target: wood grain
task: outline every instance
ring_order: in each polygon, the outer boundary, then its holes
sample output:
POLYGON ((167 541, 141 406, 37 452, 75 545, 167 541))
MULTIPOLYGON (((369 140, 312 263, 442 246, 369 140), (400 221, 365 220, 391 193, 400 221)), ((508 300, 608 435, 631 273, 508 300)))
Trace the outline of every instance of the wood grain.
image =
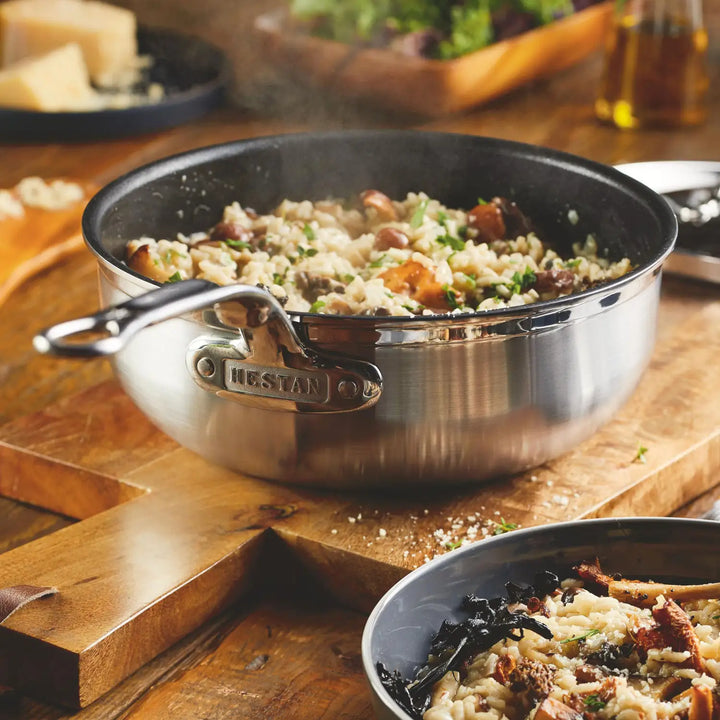
POLYGON ((0 524, 0 554, 43 536, 54 532, 71 524, 71 519, 46 512, 41 509, 0 497, 0 516, 2 520, 0 524))
MULTIPOLYGON (((29 278, 83 247, 83 240, 80 230, 80 220, 88 199, 96 189, 84 183, 85 196, 83 200, 73 203, 66 208, 58 210, 49 210, 25 206, 23 215, 19 217, 4 217, 0 214, 0 305, 18 287, 29 278)), ((42 178, 48 182, 57 178, 42 178)))
POLYGON ((359 660, 359 646, 364 618, 360 615, 331 606, 321 600, 314 605, 290 603, 287 599, 253 600, 237 605, 148 664, 108 694, 81 712, 72 714, 11 692, 0 696, 0 720, 29 717, 45 720, 112 720, 122 718, 166 720, 169 711, 176 720, 206 718, 217 720, 258 717, 276 720, 310 717, 326 720, 371 720, 370 702, 359 660))
POLYGON ((617 417, 577 449, 533 471, 472 489, 452 490, 409 498, 383 495, 340 495, 293 489, 245 477, 211 465, 153 429, 115 383, 107 383, 0 428, 0 492, 87 520, 0 556, 0 584, 26 583, 59 587, 58 597, 26 608, 9 618, 0 634, 0 646, 11 646, 25 661, 14 664, 5 681, 67 705, 84 706, 231 602, 255 579, 257 563, 263 561, 263 539, 272 531, 330 594, 347 605, 365 611, 409 569, 461 543, 494 533, 502 522, 525 527, 565 519, 604 515, 668 514, 715 484, 715 473, 720 464, 720 409, 708 389, 715 381, 713 360, 720 352, 720 303, 707 303, 660 344, 635 395, 617 417), (640 463, 636 455, 640 445, 649 448, 640 463), (52 483, 38 479, 52 474, 52 483))
MULTIPOLYGON (((709 426, 719 427, 701 387, 712 387, 715 366, 718 287, 665 277, 660 312, 657 364, 612 426, 587 447, 581 471, 601 477, 596 486, 582 476, 585 504, 577 504, 565 476, 542 467, 534 482, 528 476, 482 489, 401 499, 282 491, 255 481, 241 481, 236 492, 262 485, 278 505, 296 507, 292 516, 276 519, 277 510, 259 511, 260 495, 250 494, 255 505, 243 521, 260 527, 233 538, 255 570, 245 571, 251 587, 229 583, 245 597, 155 658, 80 713, 69 713, 10 692, 0 695, 0 719, 29 719, 151 717, 223 717, 269 716, 370 718, 362 673, 356 668, 332 682, 339 669, 325 647, 328 637, 350 664, 358 647, 362 616, 321 603, 318 598, 329 591, 359 608, 427 554, 446 551, 435 530, 452 530, 452 521, 477 513, 483 525, 499 519, 527 523, 561 519, 580 512, 606 514, 600 499, 605 494, 608 512, 646 512, 676 505, 711 484, 717 468, 717 440, 709 426), (297 586, 280 591, 284 600, 259 604, 269 577, 300 569, 308 569, 297 586), (258 671, 247 672, 246 636, 269 661, 258 671), (641 440, 649 448, 645 465, 631 462, 641 440), (677 406, 677 417, 655 412, 660 402, 677 406), (652 476, 656 491, 645 502, 646 474, 652 476), (688 432, 688 449, 683 453, 679 427, 688 432), (480 501, 484 491, 498 499, 495 506, 480 501), (264 643, 268 624, 278 645, 264 643), (321 702, 312 699, 315 685, 323 689, 321 702), (527 505, 534 500, 539 511, 528 517, 527 505), (569 493, 568 508, 553 500, 569 493), (291 667, 271 661, 276 651, 291 667), (309 608, 298 604, 303 596, 313 599, 309 608), (279 544, 285 554, 281 562, 274 554, 279 544)), ((120 519, 155 493, 172 493, 176 462, 186 466, 178 484, 181 492, 190 471, 214 485, 213 475, 147 424, 111 382, 88 394, 88 407, 81 405, 86 391, 112 378, 107 361, 77 362, 37 357, 30 346, 33 333, 40 327, 96 309, 95 262, 82 251, 45 270, 7 297, 0 316, 0 420, 5 451, 23 459, 15 467, 0 461, 0 483, 30 489, 35 498, 89 519, 70 527, 70 520, 1 499, 0 549, 16 548, 0 556, 0 568, 27 558, 31 570, 71 534, 82 540, 66 572, 84 580, 95 575, 81 559, 96 537, 89 530, 120 519), (163 473, 163 484, 148 494, 149 477, 163 473), (113 443, 100 441, 104 424, 113 436, 113 443), (37 551, 26 541, 63 527, 41 538, 37 551)), ((267 77, 252 42, 237 42, 237 23, 203 5, 173 2, 170 14, 167 1, 137 6, 146 15, 224 38, 234 53, 243 53, 251 82, 243 88, 242 104, 262 109, 263 117, 228 108, 189 126, 142 138, 72 145, 0 146, 0 187, 12 186, 24 175, 76 177, 101 184, 133 167, 174 151, 241 137, 304 129, 411 124, 407 117, 377 113, 286 81, 263 88, 254 81, 267 77)), ((720 45, 712 39, 710 111, 706 125, 689 131, 620 132, 597 124, 591 111, 601 60, 598 55, 546 81, 526 86, 473 112, 430 123, 423 127, 522 140, 574 152, 604 162, 662 159, 720 159, 720 45)), ((109 612, 79 593, 95 579, 70 591, 70 600, 87 613, 94 629, 133 604, 124 593, 105 597, 109 612)), ((206 537, 216 549, 229 540, 201 534, 200 548, 187 544, 181 528, 186 507, 178 519, 181 543, 172 558, 192 575, 207 559, 206 537)), ((104 546, 108 558, 121 557, 125 572, 143 580, 142 560, 154 558, 147 536, 133 555, 128 546, 104 546)), ((147 634, 158 649, 190 629, 183 612, 159 643, 157 616, 148 610, 151 620, 147 634)), ((93 661, 111 662, 124 637, 114 632, 93 661)), ((237 18, 249 18, 268 4, 252 0, 234 6, 237 18)), ((141 531, 150 534, 164 517, 143 509, 141 531)), ((717 495, 711 493, 677 512, 701 513, 717 495)), ((231 553, 218 572, 250 567, 231 553)), ((720 28, 720 4, 706 4, 706 16, 720 28)), ((32 632, 35 611, 28 607, 25 630, 32 632)), ((47 617, 37 617, 38 628, 51 634, 47 617)), ((138 525, 128 525, 124 537, 129 544, 138 525)), ((43 680, 41 671, 28 667, 27 677, 43 680)), ((62 682, 58 693, 73 694, 62 682)), ((131 669, 122 659, 122 673, 131 669)), ((210 0, 217 7, 227 0, 210 0)))

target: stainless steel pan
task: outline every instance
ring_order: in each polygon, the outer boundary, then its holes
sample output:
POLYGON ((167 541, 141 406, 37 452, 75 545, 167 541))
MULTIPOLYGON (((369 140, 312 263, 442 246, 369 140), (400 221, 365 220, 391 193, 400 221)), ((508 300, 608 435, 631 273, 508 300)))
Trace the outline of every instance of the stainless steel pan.
POLYGON ((337 487, 384 487, 478 481, 535 466, 572 448, 610 418, 635 388, 653 349, 662 262, 671 250, 678 229, 671 209, 657 194, 611 168, 545 149, 493 139, 436 133, 377 131, 280 136, 220 145, 160 161, 134 171, 103 189, 89 204, 83 220, 85 240, 98 259, 102 302, 119 307, 48 329, 35 340, 39 351, 76 355, 113 354, 117 377, 138 406, 163 430, 180 443, 218 463, 254 475, 288 482, 337 487), (161 287, 129 270, 122 261, 126 241, 139 236, 167 237, 208 228, 220 218, 223 206, 235 200, 265 212, 283 200, 349 196, 371 187, 397 198, 421 189, 451 206, 471 207, 479 196, 505 195, 514 199, 561 251, 592 232, 611 258, 629 256, 637 268, 627 276, 584 293, 534 305, 466 315, 413 318, 379 317, 336 317, 298 313, 290 316, 262 289, 244 286, 219 287, 198 280, 161 287), (88 329, 105 329, 106 339, 78 344, 70 336, 88 329))

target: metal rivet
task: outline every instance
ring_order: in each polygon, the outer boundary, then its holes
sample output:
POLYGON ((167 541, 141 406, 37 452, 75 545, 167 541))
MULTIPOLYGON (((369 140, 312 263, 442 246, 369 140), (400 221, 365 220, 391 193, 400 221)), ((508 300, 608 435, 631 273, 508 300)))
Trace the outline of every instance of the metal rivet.
POLYGON ((339 380, 337 387, 338 393, 342 399, 348 400, 357 396, 359 392, 359 388, 356 382, 350 379, 339 380))
POLYGON ((198 373, 203 377, 208 378, 215 374, 215 366, 212 360, 206 357, 202 357, 197 363, 196 368, 198 373))

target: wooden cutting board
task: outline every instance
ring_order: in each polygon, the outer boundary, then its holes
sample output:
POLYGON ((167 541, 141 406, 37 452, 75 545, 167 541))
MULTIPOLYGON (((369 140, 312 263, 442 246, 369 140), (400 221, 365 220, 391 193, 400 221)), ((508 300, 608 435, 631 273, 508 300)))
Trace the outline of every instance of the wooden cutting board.
POLYGON ((0 494, 81 519, 78 523, 0 556, 0 586, 24 584, 56 586, 59 594, 23 607, 0 627, 0 657, 12 657, 12 663, 0 664, 0 681, 53 702, 75 707, 84 706, 269 575, 285 571, 270 559, 281 544, 292 562, 304 563, 335 598, 364 612, 401 576, 433 555, 452 551, 456 544, 520 526, 603 515, 665 515, 715 484, 720 457, 717 359, 720 355, 720 302, 711 302, 664 338, 634 396, 614 420, 573 452, 526 474, 471 489, 444 488, 432 494, 402 496, 338 494, 286 487, 245 477, 212 465, 174 443, 149 423, 113 381, 0 428, 0 494))
POLYGON ((63 257, 83 247, 83 239, 80 230, 81 217, 88 200, 96 189, 85 183, 79 183, 85 191, 85 198, 61 210, 49 210, 33 207, 24 207, 24 214, 18 217, 0 215, 0 306, 8 295, 30 277, 48 267, 63 257))
MULTIPOLYGON (((720 354, 720 302, 713 302, 665 335, 636 394, 612 422, 573 452, 529 473, 474 488, 444 488, 411 497, 331 493, 286 487, 245 477, 214 466, 174 443, 141 415, 117 384, 110 382, 0 428, 0 494, 75 518, 81 521, 0 556, 0 587, 21 584, 57 587, 58 594, 24 607, 0 626, 0 682, 65 706, 84 707, 129 674, 274 573, 285 572, 277 557, 304 564, 333 596, 347 605, 367 612, 382 593, 409 570, 461 544, 521 526, 599 515, 667 514, 716 483, 715 472, 720 464, 720 405, 715 400, 717 358, 720 354)), ((0 300, 28 276, 81 246, 79 223, 84 202, 59 213, 28 209, 24 217, 0 222, 0 300)))

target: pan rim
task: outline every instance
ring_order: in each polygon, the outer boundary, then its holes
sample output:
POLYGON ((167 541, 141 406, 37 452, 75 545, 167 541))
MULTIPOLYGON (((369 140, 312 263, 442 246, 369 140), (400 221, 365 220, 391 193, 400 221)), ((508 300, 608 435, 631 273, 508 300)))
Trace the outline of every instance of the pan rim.
POLYGON ((489 149, 504 150, 516 156, 535 160, 539 158, 548 165, 561 169, 583 170, 585 175, 605 183, 620 187, 648 207, 656 216, 666 235, 651 258, 621 277, 582 292, 520 306, 470 312, 415 316, 390 316, 332 315, 295 311, 287 314, 301 322, 349 321, 372 325, 381 322, 384 326, 486 319, 492 322, 522 317, 533 317, 583 304, 631 284, 640 277, 654 272, 672 252, 677 236, 678 226, 676 217, 669 205, 660 195, 642 183, 610 166, 569 153, 531 144, 485 136, 420 130, 374 130, 346 130, 288 133, 238 140, 207 146, 161 158, 130 171, 106 185, 88 203, 82 218, 82 231, 86 244, 93 254, 114 272, 119 272, 145 284, 148 290, 162 285, 129 268, 102 247, 100 236, 101 222, 116 202, 132 191, 170 174, 181 173, 208 162, 235 156, 249 150, 273 147, 278 149, 294 143, 312 143, 373 140, 380 138, 455 139, 459 142, 476 142, 485 144, 489 149))

